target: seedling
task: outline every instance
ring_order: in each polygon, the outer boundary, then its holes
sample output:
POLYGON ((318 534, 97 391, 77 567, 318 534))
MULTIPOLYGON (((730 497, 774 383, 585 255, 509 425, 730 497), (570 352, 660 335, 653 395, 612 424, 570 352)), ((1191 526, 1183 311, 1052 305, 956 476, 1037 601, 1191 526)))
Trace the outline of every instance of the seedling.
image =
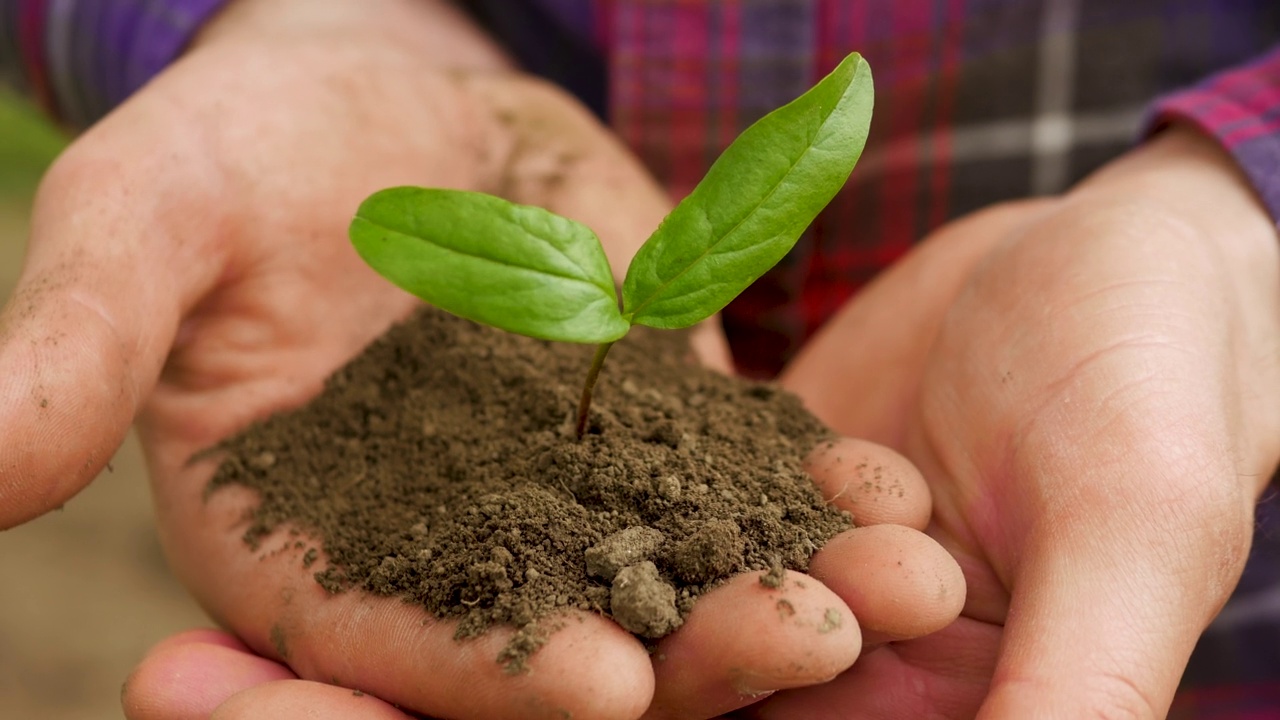
POLYGON ((597 345, 577 410, 577 438, 584 436, 593 389, 609 348, 636 324, 665 329, 687 328, 715 314, 785 256, 807 227, 845 183, 864 147, 873 105, 872 77, 865 61, 855 52, 805 94, 752 124, 724 151, 695 189, 669 214, 639 250, 626 271, 620 308, 613 275, 598 237, 588 227, 540 208, 516 204, 485 193, 397 186, 376 193, 361 204, 349 234, 360 256, 384 277, 436 307, 471 320, 535 338, 597 345))

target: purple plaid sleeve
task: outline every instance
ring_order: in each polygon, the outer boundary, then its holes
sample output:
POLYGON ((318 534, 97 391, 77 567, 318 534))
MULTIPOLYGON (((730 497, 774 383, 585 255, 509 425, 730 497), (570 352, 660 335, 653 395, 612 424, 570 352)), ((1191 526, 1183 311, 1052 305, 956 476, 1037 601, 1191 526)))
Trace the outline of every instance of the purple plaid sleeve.
POLYGON ((1154 105, 1150 124, 1153 130, 1174 121, 1187 122, 1216 138, 1233 156, 1250 179, 1274 219, 1280 225, 1280 44, 1251 63, 1215 74, 1191 88, 1164 97, 1154 105))
POLYGON ((201 26, 229 0, 0 0, 0 79, 6 79, 40 102, 49 113, 70 126, 85 127, 103 116, 170 64, 184 49, 201 26))

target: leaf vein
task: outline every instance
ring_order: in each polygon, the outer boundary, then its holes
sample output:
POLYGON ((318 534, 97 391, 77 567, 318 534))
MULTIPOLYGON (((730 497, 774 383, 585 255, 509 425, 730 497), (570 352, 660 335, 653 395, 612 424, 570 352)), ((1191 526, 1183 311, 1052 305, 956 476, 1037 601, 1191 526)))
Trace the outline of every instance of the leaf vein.
MULTIPOLYGON (((603 286, 587 278, 550 270, 538 269, 512 263, 502 260, 434 242, 396 229, 374 221, 366 217, 360 218, 373 226, 386 232, 417 241, 423 242, 447 252, 485 262, 520 271, 559 278, 565 280, 586 284, 596 289, 605 290, 603 286)), ((536 236, 545 243, 544 237, 536 236)), ((581 267, 574 263, 580 271, 581 267)))

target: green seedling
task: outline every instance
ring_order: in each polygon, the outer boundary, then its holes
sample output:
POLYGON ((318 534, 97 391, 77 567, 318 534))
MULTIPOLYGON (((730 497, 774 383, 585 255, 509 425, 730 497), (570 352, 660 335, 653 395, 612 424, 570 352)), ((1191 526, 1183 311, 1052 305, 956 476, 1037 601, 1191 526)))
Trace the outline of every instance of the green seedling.
POLYGON ((873 105, 872 78, 866 62, 855 52, 805 94, 752 124, 724 151, 695 189, 669 214, 639 250, 626 271, 620 308, 613 275, 598 237, 588 227, 540 208, 516 204, 485 193, 410 187, 390 188, 371 195, 360 207, 350 227, 350 237, 362 259, 390 281, 439 308, 468 319, 534 338, 598 345, 577 407, 577 438, 584 436, 593 388, 609 348, 636 324, 665 329, 686 328, 711 317, 785 256, 809 224, 845 183, 864 147, 873 105))

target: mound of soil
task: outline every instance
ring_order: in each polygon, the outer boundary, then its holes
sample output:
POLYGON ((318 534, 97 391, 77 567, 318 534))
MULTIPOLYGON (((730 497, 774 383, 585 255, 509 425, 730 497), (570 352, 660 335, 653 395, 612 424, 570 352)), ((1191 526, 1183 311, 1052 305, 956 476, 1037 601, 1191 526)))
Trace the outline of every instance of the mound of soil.
MULTIPOLYGON (((574 439, 574 411, 593 348, 542 342, 493 330, 426 308, 390 331, 328 380, 324 392, 304 408, 268 419, 220 446, 224 458, 209 491, 232 483, 254 489, 262 496, 245 537, 250 546, 283 525, 318 539, 326 562, 315 578, 332 593, 355 589, 410 599, 438 617, 460 618, 459 637, 474 636, 499 623, 520 629, 499 660, 517 671, 554 626, 542 620, 567 607, 603 613, 643 638, 656 639, 677 628, 697 597, 736 572, 785 568, 804 570, 813 551, 835 534, 852 526, 848 515, 828 506, 800 468, 803 457, 829 433, 794 397, 770 385, 728 378, 696 366, 682 334, 637 330, 613 348, 600 377, 585 439, 574 439)), ((303 556, 308 567, 319 557, 315 547, 303 556)))

